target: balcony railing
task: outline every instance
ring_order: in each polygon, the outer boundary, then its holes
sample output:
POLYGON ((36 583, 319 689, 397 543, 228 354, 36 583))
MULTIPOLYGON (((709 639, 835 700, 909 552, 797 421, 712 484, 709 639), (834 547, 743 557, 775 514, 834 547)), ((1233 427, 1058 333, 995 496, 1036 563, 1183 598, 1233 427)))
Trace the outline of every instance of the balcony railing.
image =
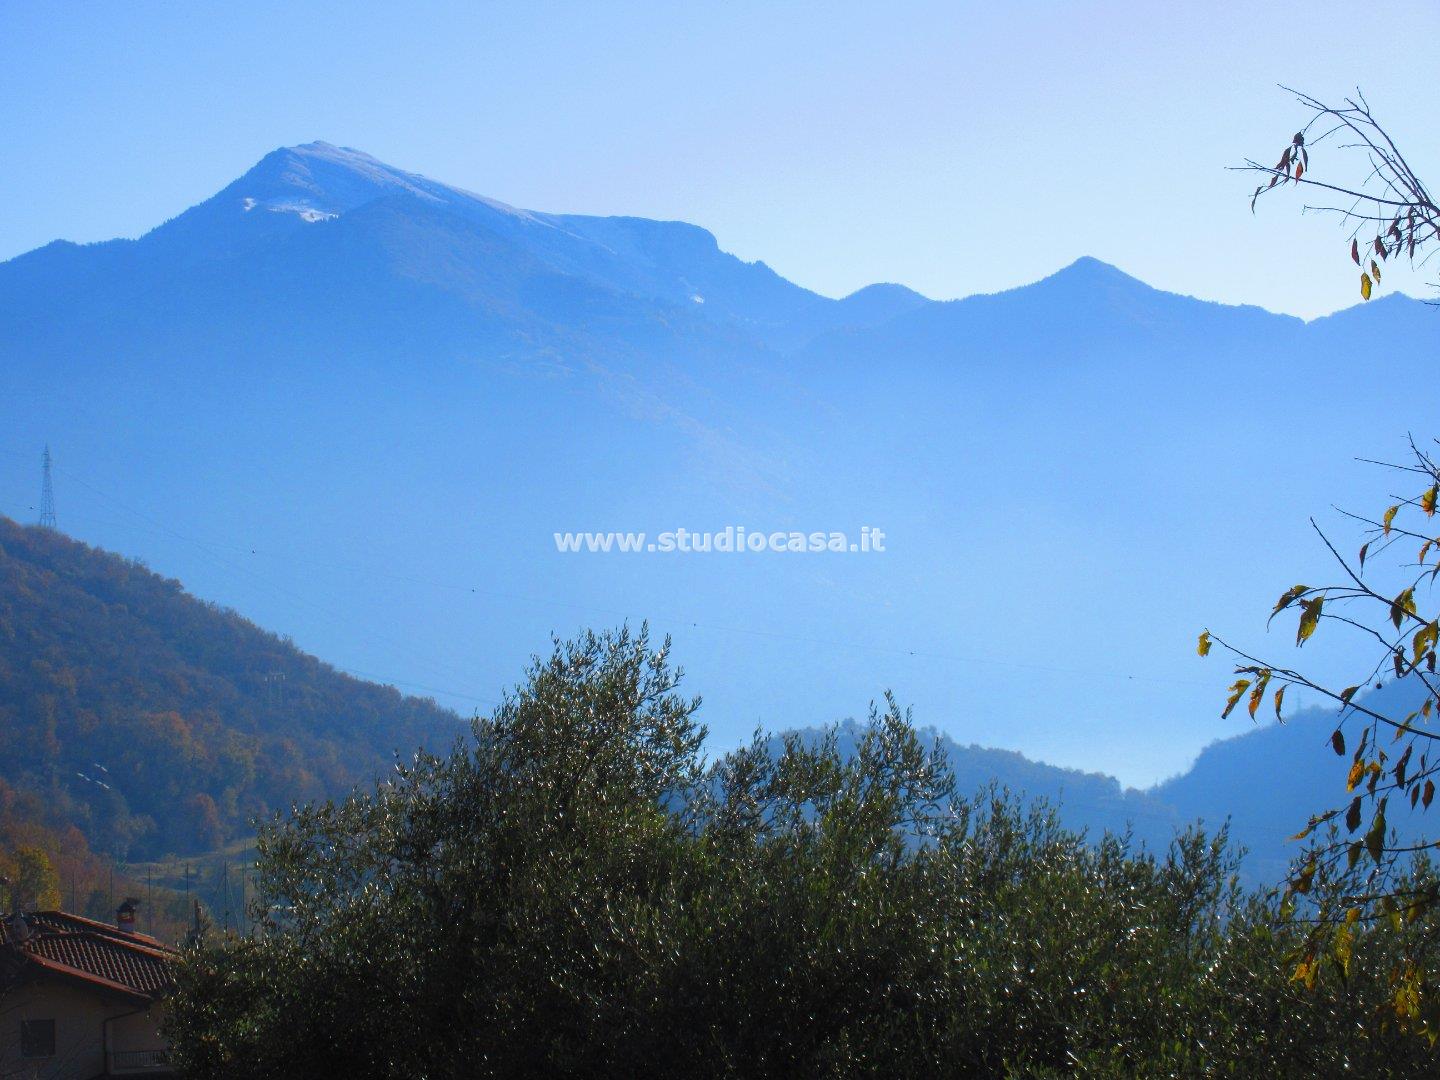
POLYGON ((158 1073, 171 1071, 169 1050, 164 1049, 149 1050, 113 1051, 109 1054, 110 1061, 109 1071, 114 1074, 133 1073, 158 1073))

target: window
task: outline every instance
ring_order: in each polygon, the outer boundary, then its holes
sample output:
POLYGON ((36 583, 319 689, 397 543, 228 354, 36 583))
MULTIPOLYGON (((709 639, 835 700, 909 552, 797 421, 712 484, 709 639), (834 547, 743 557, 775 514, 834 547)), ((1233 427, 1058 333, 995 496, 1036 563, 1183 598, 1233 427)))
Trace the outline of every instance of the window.
POLYGON ((38 1058, 55 1056, 55 1022, 52 1018, 41 1020, 21 1020, 21 1056, 27 1058, 38 1058))

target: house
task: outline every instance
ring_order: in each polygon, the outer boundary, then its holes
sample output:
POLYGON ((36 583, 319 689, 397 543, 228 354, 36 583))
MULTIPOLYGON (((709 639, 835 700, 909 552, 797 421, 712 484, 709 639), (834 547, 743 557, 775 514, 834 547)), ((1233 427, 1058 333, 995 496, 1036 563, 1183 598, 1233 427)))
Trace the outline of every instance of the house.
POLYGON ((170 989, 177 953, 149 936, 134 931, 134 904, 128 900, 118 911, 116 926, 58 911, 40 911, 13 915, 0 922, 0 1076, 58 1080, 90 1080, 101 1077, 169 1074, 168 1047, 160 1029, 166 992, 170 989))

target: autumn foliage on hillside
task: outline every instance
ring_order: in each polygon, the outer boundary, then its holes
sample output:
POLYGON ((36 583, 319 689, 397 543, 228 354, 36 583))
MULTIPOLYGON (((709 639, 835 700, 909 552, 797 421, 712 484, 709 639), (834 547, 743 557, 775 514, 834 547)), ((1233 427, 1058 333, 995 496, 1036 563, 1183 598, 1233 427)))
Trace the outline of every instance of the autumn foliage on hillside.
POLYGON ((190 597, 179 584, 138 564, 46 531, 0 518, 0 779, 36 813, 35 824, 57 833, 74 826, 97 852, 126 860, 207 851, 250 831, 252 822, 299 801, 338 796, 389 767, 396 749, 407 755, 421 745, 446 747, 458 729, 455 716, 433 704, 344 675, 235 613, 190 597))

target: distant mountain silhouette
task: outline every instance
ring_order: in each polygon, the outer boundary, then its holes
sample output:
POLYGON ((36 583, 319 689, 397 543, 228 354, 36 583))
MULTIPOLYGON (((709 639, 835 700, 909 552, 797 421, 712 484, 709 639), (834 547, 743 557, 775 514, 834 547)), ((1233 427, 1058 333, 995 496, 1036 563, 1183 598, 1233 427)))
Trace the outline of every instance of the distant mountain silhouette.
POLYGON ((1305 521, 1334 502, 1366 509, 1379 479, 1346 471, 1354 456, 1383 457, 1434 422, 1427 396, 1413 392, 1417 361, 1440 346, 1440 317, 1419 302, 1392 296, 1313 322, 1166 293, 1090 257, 1025 287, 943 302, 888 283, 831 300, 725 252, 712 234, 690 223, 524 211, 322 142, 273 151, 222 191, 135 240, 51 245, 0 264, 0 511, 31 518, 40 448, 55 448, 60 525, 91 542, 163 565, 193 588, 345 665, 436 689, 442 703, 468 711, 556 633, 641 617, 676 635, 719 745, 735 745, 754 725, 803 726, 845 715, 887 687, 960 742, 998 744, 1146 783, 1179 770, 1206 743, 1239 729, 1215 720, 1214 667, 1197 672, 1192 640, 1203 626, 1255 627, 1314 546, 1305 521), (886 530, 887 552, 861 556, 569 556, 554 550, 555 531, 719 529, 736 523, 758 530, 886 530))
MULTIPOLYGON (((1300 711, 1282 724, 1263 724, 1248 733, 1217 742, 1205 748, 1189 770, 1156 786, 1148 794, 1172 807, 1180 820, 1203 820, 1212 828, 1229 819, 1235 841, 1249 849, 1246 871, 1257 880, 1278 881, 1302 846, 1292 838, 1304 828, 1311 816, 1345 803, 1348 758, 1336 758, 1329 741, 1339 722, 1338 709, 1312 708, 1300 711)), ((1383 714, 1399 718, 1420 706, 1426 695, 1422 688, 1406 682, 1392 682, 1361 696, 1361 702, 1383 714)), ((1389 824, 1405 836, 1440 836, 1440 818, 1409 809, 1397 800, 1388 813, 1389 824)), ((1353 717, 1347 726, 1353 747, 1359 720, 1353 717)))
MULTIPOLYGON (((1064 825, 1098 839, 1102 834, 1126 835, 1153 852, 1162 853, 1182 829, 1197 824, 1211 834, 1227 826, 1232 844, 1244 850, 1241 877, 1249 886, 1278 885, 1304 845, 1294 839, 1312 816, 1343 803, 1349 758, 1336 758, 1329 741, 1339 718, 1335 709, 1309 707, 1278 723, 1259 723, 1251 731, 1207 745, 1190 768, 1146 790, 1124 788, 1114 777, 1036 762, 1014 752, 960 743, 931 728, 921 734, 938 739, 957 778, 957 794, 967 798, 996 785, 1028 802, 1042 800, 1056 811, 1064 825)), ((1404 682, 1387 684, 1360 697, 1361 702, 1387 715, 1402 716, 1423 703, 1424 689, 1404 682)), ((1390 824, 1405 837, 1440 837, 1440 819, 1396 804, 1390 811, 1390 824)), ((838 746, 843 754, 853 753, 860 728, 848 720, 838 729, 838 746)), ((1347 728, 1354 740, 1358 721, 1353 718, 1347 728)), ((821 729, 811 728, 804 735, 818 739, 821 729)))
POLYGON ((454 350, 482 340, 489 355, 577 344, 612 354, 619 345, 675 344, 722 349, 740 333, 756 340, 794 342, 824 329, 882 320, 924 299, 896 286, 834 302, 784 280, 762 263, 745 263, 721 251, 711 233, 687 223, 532 213, 395 169, 359 152, 319 142, 275 151, 221 192, 136 240, 84 246, 58 242, 0 266, 0 311, 27 315, 42 338, 72 342, 76 320, 97 329, 158 332, 177 345, 201 330, 209 343, 271 345, 284 333, 373 347, 382 342, 418 341, 454 350), (262 310, 267 320, 263 330, 249 321, 262 310), (389 329, 377 315, 401 317, 389 329))

